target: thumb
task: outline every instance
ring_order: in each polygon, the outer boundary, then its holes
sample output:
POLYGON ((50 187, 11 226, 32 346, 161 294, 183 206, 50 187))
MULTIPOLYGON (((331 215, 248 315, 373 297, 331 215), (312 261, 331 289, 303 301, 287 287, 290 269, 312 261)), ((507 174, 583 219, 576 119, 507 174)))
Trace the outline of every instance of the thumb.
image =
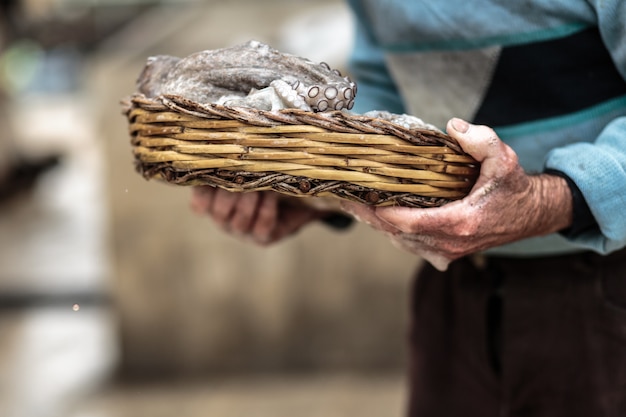
POLYGON ((506 146, 499 138, 495 131, 489 127, 481 125, 474 125, 458 118, 451 118, 448 123, 446 129, 449 135, 457 140, 462 149, 473 157, 479 162, 481 162, 488 158, 498 155, 502 152, 502 146, 506 146))
POLYGON ((456 139, 463 150, 469 154, 481 164, 481 176, 476 184, 484 184, 486 180, 499 177, 505 175, 518 166, 518 158, 514 150, 501 140, 493 129, 487 126, 471 124, 463 120, 457 118, 453 118, 448 122, 447 129, 448 133, 452 138, 456 139))

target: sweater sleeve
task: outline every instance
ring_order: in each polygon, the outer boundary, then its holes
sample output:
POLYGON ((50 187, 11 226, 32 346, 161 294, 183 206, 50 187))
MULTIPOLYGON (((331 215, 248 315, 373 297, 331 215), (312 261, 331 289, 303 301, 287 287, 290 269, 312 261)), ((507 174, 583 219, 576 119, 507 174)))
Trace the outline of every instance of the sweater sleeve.
POLYGON ((357 12, 353 49, 348 64, 348 69, 357 82, 358 90, 353 111, 357 113, 363 113, 372 110, 386 110, 393 113, 405 113, 405 107, 396 85, 388 71, 383 51, 377 46, 372 36, 366 29, 357 12))
MULTIPOLYGON (((578 235, 568 237, 572 242, 579 246, 605 254, 623 248, 626 243, 626 116, 616 118, 606 125, 597 138, 590 142, 581 142, 554 149, 547 157, 546 168, 563 172, 577 185, 596 221, 597 226, 578 235)), ((611 55, 618 70, 626 82, 626 2, 618 0, 588 0, 591 6, 595 8, 599 27, 605 44, 611 55)))
POLYGON ((600 253, 609 253, 626 246, 626 117, 621 117, 610 123, 593 143, 578 143, 553 150, 548 156, 546 166, 549 169, 561 171, 577 184, 597 223, 599 226, 571 238, 573 242, 582 247, 594 250, 600 253))

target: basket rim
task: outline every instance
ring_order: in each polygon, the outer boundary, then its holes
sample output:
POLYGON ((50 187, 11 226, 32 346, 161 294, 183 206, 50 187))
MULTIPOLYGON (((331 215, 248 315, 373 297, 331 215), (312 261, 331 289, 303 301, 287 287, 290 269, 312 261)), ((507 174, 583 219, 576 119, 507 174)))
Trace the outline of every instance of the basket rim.
POLYGON ((125 115, 130 118, 132 110, 137 107, 150 111, 163 111, 167 110, 204 119, 223 119, 239 121, 253 126, 268 127, 283 125, 302 125, 313 126, 335 132, 389 135, 395 136, 414 145, 429 145, 446 146, 458 154, 470 157, 461 147, 456 139, 441 131, 424 128, 408 128, 381 118, 351 113, 339 110, 323 112, 313 112, 305 110, 288 108, 275 111, 261 110, 249 107, 227 106, 214 103, 199 103, 178 95, 172 95, 166 94, 155 97, 148 97, 140 93, 136 93, 122 101, 125 115))

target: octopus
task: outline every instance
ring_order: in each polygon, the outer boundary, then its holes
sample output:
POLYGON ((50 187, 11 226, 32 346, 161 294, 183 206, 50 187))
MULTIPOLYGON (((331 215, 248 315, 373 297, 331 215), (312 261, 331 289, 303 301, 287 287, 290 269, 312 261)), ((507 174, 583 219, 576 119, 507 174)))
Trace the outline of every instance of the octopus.
POLYGON ((316 112, 352 109, 358 86, 348 77, 324 63, 319 63, 287 53, 283 53, 263 43, 256 41, 250 41, 232 47, 198 52, 183 58, 164 55, 149 57, 137 81, 137 90, 149 98, 165 95, 178 95, 199 103, 215 103, 224 105, 253 107, 264 110, 275 110, 285 108, 293 108, 316 112))
POLYGON ((373 118, 381 119, 410 130, 420 129, 424 129, 441 132, 439 128, 434 125, 425 122, 421 119, 415 116, 406 114, 395 114, 387 111, 373 110, 365 113, 362 115, 373 118))

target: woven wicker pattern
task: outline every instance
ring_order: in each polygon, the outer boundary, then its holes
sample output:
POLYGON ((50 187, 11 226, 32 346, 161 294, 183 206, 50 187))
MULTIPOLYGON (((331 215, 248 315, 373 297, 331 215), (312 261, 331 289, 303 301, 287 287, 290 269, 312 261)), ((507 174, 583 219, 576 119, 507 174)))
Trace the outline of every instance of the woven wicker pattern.
POLYGON ((130 98, 125 104, 137 170, 146 178, 154 178, 181 185, 212 185, 235 191, 272 190, 292 196, 332 196, 373 205, 398 205, 414 207, 433 207, 464 197, 473 185, 480 167, 471 157, 463 153, 455 141, 444 133, 423 129, 407 129, 384 120, 340 112, 315 113, 292 109, 270 112, 251 109, 198 104, 177 96, 161 96, 152 100, 137 94, 130 98))

